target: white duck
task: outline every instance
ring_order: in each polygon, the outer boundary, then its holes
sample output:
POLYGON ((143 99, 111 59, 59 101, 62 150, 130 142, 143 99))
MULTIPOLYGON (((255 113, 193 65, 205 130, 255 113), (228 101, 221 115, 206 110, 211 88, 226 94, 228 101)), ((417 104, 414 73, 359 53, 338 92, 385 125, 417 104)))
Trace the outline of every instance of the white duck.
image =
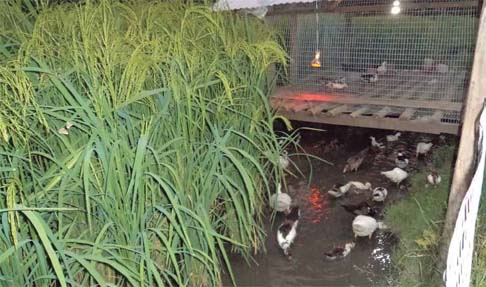
POLYGON ((286 193, 282 193, 281 189, 281 185, 279 182, 277 185, 277 192, 275 193, 271 196, 269 201, 272 208, 279 212, 288 211, 292 202, 292 200, 290 196, 286 193))
POLYGON ((398 141, 399 137, 401 136, 401 132, 398 132, 392 135, 387 135, 386 138, 387 142, 393 142, 398 141))
POLYGON ((381 202, 385 201, 386 198, 388 193, 387 189, 383 187, 377 187, 373 190, 372 197, 372 201, 381 202))
POLYGON ((348 184, 337 184, 333 186, 329 191, 328 189, 328 194, 336 198, 338 198, 342 196, 348 192, 352 185, 351 182, 346 183, 348 184))
POLYGON ((378 74, 385 74, 387 71, 387 62, 385 61, 376 69, 378 70, 376 70, 378 74))
POLYGON ((293 207, 290 211, 285 220, 278 228, 277 235, 277 240, 280 247, 283 251, 285 256, 291 259, 290 248, 294 241, 297 235, 297 228, 300 217, 300 211, 299 207, 293 207))
POLYGON ((397 167, 392 170, 388 171, 382 171, 381 174, 388 178, 390 180, 398 185, 404 180, 408 177, 408 173, 405 171, 397 167))
POLYGON ((352 223, 352 227, 354 235, 355 238, 359 236, 362 237, 368 236, 371 240, 372 235, 374 232, 378 227, 378 222, 373 217, 364 215, 360 215, 356 216, 352 223))
POLYGON ((337 81, 331 81, 327 83, 326 86, 332 89, 343 89, 348 87, 348 86, 345 82, 337 81))
POLYGON ((347 183, 350 184, 356 188, 359 189, 363 190, 367 190, 371 189, 371 183, 368 182, 364 183, 357 181, 351 181, 347 183))
POLYGON ((349 242, 345 244, 344 247, 340 246, 337 246, 332 249, 324 254, 326 259, 329 260, 334 260, 343 258, 347 256, 355 246, 355 243, 353 242, 349 242))
POLYGON ((376 148, 381 149, 385 148, 384 144, 377 141, 375 137, 371 136, 368 138, 370 138, 372 147, 376 148))
POLYGON ((282 169, 287 169, 290 163, 289 157, 288 156, 288 152, 285 150, 283 150, 282 153, 283 154, 279 156, 279 164, 282 169))
POLYGON ((406 168, 408 166, 409 160, 405 155, 404 153, 400 152, 398 152, 395 161, 396 166, 402 169, 406 168))
POLYGON ((441 176, 435 171, 431 171, 427 176, 427 182, 432 185, 438 185, 441 181, 441 176))
POLYGON ((428 153, 431 149, 433 144, 431 143, 420 142, 417 144, 416 151, 416 157, 419 157, 419 155, 424 155, 428 153))

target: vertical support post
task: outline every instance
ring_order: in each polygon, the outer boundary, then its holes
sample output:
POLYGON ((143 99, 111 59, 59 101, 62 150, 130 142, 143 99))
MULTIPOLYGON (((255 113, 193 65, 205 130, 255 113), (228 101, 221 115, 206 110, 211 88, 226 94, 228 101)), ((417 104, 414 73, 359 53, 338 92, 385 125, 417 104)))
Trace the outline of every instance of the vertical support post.
POLYGON ((468 94, 463 111, 463 122, 459 147, 453 175, 452 183, 449 196, 448 205, 444 227, 442 235, 442 241, 440 247, 440 260, 439 265, 440 270, 444 270, 446 265, 448 249, 462 201, 468 188, 472 178, 472 172, 475 165, 475 148, 477 141, 477 124, 486 96, 486 57, 486 12, 485 7, 483 4, 480 20, 473 66, 468 94))
POLYGON ((298 38, 299 24, 299 20, 298 15, 294 14, 290 16, 290 35, 289 40, 290 38, 289 48, 290 52, 289 71, 289 75, 290 83, 293 84, 297 81, 298 73, 298 58, 297 60, 298 54, 298 38))

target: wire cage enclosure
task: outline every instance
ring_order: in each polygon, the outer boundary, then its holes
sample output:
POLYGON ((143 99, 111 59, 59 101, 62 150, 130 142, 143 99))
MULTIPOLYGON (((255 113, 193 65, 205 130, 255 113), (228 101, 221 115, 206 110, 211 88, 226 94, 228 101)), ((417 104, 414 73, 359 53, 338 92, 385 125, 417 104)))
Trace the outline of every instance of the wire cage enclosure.
POLYGON ((266 20, 282 34, 282 40, 290 56, 287 74, 279 79, 279 87, 270 102, 290 119, 327 123, 435 133, 457 133, 461 118, 462 104, 467 92, 475 48, 481 3, 477 1, 432 0, 426 1, 339 0, 335 1, 320 1, 316 3, 274 7, 266 20), (317 68, 310 65, 316 50, 320 51, 321 66, 317 68))

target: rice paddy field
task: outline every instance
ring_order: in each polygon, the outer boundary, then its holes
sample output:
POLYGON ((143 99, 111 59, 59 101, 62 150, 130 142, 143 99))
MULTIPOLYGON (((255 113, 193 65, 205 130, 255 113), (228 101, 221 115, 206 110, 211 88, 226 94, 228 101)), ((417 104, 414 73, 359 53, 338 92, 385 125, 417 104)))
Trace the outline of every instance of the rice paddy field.
POLYGON ((264 202, 283 174, 277 163, 282 147, 272 130, 274 116, 266 100, 274 82, 267 78, 267 68, 274 63, 284 64, 286 55, 276 41, 273 31, 258 21, 233 14, 212 13, 207 6, 174 2, 100 0, 74 4, 43 5, 36 1, 1 1, 0 6, 0 197, 0 286, 218 286, 221 282, 221 270, 225 267, 230 270, 228 251, 247 257, 263 249, 264 233, 262 227, 264 202))

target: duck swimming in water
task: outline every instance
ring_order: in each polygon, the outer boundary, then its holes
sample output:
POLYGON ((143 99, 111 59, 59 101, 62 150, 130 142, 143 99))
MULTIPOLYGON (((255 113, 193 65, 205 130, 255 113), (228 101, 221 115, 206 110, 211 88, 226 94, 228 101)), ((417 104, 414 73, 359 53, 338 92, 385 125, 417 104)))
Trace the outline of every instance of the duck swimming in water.
POLYGON ((347 256, 355 246, 355 242, 349 242, 342 246, 337 246, 333 248, 333 249, 329 251, 324 253, 325 257, 325 259, 330 260, 342 259, 343 258, 347 256))
POLYGON ((299 207, 292 207, 286 217, 285 221, 278 227, 277 236, 277 240, 280 247, 283 251, 284 255, 291 259, 290 248, 294 241, 297 235, 297 228, 300 217, 300 211, 299 207))

